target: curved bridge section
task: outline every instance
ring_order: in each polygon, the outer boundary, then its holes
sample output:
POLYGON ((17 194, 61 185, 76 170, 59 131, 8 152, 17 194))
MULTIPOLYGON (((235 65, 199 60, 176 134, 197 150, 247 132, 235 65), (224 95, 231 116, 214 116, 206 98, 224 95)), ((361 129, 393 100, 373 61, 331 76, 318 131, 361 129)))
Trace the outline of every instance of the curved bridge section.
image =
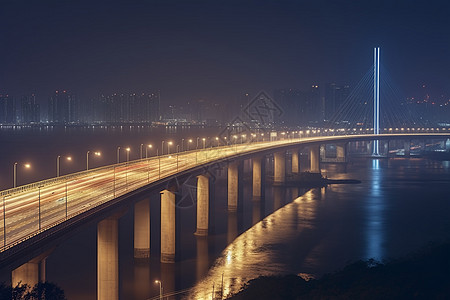
MULTIPOLYGON (((331 136, 320 136, 241 144, 217 147, 155 157, 112 165, 34 183, 7 190, 1 191, 0 255, 25 246, 34 240, 51 235, 84 218, 94 211, 100 211, 115 203, 135 194, 145 189, 161 183, 181 174, 197 171, 206 165, 226 160, 231 162, 237 159, 251 158, 273 153, 275 159, 283 162, 280 166, 275 166, 274 181, 284 181, 284 161, 283 151, 309 145, 315 147, 310 147, 311 165, 312 171, 319 171, 318 160, 320 156, 318 145, 325 143, 344 142, 363 140, 374 140, 436 138, 446 138, 450 137, 450 133, 385 134, 377 135, 370 134, 331 136)), ((229 167, 228 184, 236 183, 237 177, 232 174, 236 167, 231 163, 229 167)), ((233 196, 229 194, 229 208, 235 205, 233 196)), ((258 163, 254 167, 254 176, 258 177, 258 171, 258 163)), ((196 230, 201 233, 203 229, 201 223, 196 230)), ((170 198, 170 194, 162 194, 162 198, 166 196, 170 198)), ((297 156, 293 156, 293 160, 298 160, 297 156)), ((257 188, 253 190, 257 194, 257 188)))

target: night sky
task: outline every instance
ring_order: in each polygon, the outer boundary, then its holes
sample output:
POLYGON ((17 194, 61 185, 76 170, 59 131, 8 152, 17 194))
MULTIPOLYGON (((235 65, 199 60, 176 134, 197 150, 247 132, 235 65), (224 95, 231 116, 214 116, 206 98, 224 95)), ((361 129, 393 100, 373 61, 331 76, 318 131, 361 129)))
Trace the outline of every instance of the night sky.
POLYGON ((305 89, 313 83, 318 84, 333 82, 355 85, 372 65, 373 47, 380 46, 382 62, 401 91, 406 95, 413 95, 422 84, 427 84, 433 93, 450 95, 450 4, 446 1, 217 1, 168 1, 132 0, 119 1, 75 0, 0 0, 0 93, 7 93, 17 96, 33 92, 45 100, 56 89, 68 89, 85 98, 117 92, 148 92, 160 88, 164 103, 204 98, 214 101, 226 101, 246 92, 254 93, 262 89, 270 92, 275 88, 294 88, 305 89))

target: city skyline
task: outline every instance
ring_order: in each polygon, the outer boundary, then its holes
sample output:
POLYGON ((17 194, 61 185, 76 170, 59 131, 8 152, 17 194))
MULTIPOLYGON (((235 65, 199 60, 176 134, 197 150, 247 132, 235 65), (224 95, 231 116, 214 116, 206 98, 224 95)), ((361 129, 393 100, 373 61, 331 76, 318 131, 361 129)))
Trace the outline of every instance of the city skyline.
POLYGON ((438 95, 449 95, 446 54, 450 48, 449 42, 442 37, 447 36, 450 27, 441 2, 382 1, 376 4, 365 2, 361 3, 321 1, 310 3, 289 1, 282 3, 271 1, 221 2, 210 3, 205 1, 180 2, 136 1, 131 2, 113 1, 42 1, 35 3, 25 1, 3 1, 0 10, 0 31, 6 46, 0 49, 0 93, 15 95, 31 94, 48 95, 58 87, 63 87, 76 93, 80 99, 89 98, 96 94, 112 94, 118 91, 130 92, 158 89, 164 92, 164 102, 181 103, 188 100, 205 99, 222 103, 246 90, 255 93, 260 90, 270 91, 280 88, 307 89, 311 83, 325 84, 336 81, 354 86, 371 66, 371 51, 374 46, 380 46, 384 64, 399 87, 407 96, 414 96, 424 84, 438 95))

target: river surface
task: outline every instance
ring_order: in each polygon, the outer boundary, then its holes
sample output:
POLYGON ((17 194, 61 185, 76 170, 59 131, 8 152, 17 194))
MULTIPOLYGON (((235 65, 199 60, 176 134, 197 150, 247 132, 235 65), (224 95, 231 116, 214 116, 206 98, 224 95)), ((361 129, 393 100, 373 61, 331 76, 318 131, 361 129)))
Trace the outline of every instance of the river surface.
MULTIPOLYGON (((181 183, 183 200, 177 211, 177 262, 173 264, 160 264, 159 259, 159 190, 146 194, 151 204, 151 259, 137 260, 133 258, 133 207, 127 207, 119 222, 119 287, 121 299, 150 299, 159 295, 159 286, 154 280, 162 280, 164 293, 186 291, 170 299, 211 299, 213 291, 218 296, 238 291, 244 282, 262 275, 289 274, 306 274, 317 277, 329 272, 336 271, 353 261, 372 258, 383 260, 399 257, 418 250, 429 242, 441 241, 450 238, 450 163, 416 158, 377 159, 357 158, 351 160, 346 169, 339 165, 323 165, 329 178, 342 179, 360 179, 362 184, 339 184, 317 189, 302 189, 290 187, 276 187, 266 184, 264 189, 265 193, 261 201, 253 201, 251 194, 251 165, 249 161, 245 162, 240 191, 238 213, 227 212, 227 201, 226 168, 217 167, 212 170, 210 233, 207 238, 195 236, 195 177, 181 183)), ((46 279, 59 285, 65 292, 68 299, 96 299, 97 278, 96 223, 86 225, 70 235, 53 250, 46 260, 46 279)), ((0 270, 0 281, 10 281, 11 269, 0 270)))

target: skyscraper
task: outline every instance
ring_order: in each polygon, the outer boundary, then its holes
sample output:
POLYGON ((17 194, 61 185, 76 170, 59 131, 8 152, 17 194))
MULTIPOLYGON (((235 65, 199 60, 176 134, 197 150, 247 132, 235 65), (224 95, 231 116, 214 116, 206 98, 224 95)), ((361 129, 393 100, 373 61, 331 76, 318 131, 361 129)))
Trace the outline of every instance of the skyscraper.
POLYGON ((324 120, 330 120, 334 114, 338 111, 339 107, 342 105, 349 95, 350 91, 350 87, 347 85, 339 85, 335 83, 332 83, 326 86, 324 102, 324 120))
POLYGON ((40 109, 39 105, 36 101, 36 99, 35 94, 32 94, 28 96, 22 96, 21 101, 21 123, 27 124, 34 123, 39 123, 40 121, 40 109))
POLYGON ((16 107, 15 98, 8 95, 0 95, 0 123, 3 124, 15 124, 16 122, 16 107))
POLYGON ((76 96, 64 90, 65 91, 55 91, 55 94, 49 98, 48 107, 48 121, 51 123, 74 123, 79 122, 78 115, 78 104, 76 96))

